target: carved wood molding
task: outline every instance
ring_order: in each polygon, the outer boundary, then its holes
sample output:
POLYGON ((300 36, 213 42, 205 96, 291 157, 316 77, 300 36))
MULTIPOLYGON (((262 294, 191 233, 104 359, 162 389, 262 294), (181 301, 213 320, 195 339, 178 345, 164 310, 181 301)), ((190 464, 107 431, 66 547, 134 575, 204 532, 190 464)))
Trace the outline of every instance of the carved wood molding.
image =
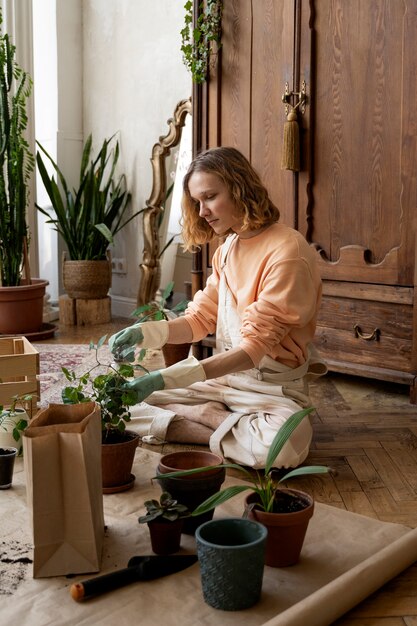
POLYGON ((397 284, 399 272, 398 270, 399 264, 398 254, 400 249, 396 248, 389 251, 381 262, 376 264, 369 262, 369 250, 362 246, 356 245, 350 245, 342 247, 340 251, 339 259, 335 262, 329 261, 324 250, 319 247, 318 244, 312 244, 316 249, 319 255, 319 263, 321 275, 323 279, 367 282, 374 282, 392 284, 397 284))
POLYGON ((167 123, 169 127, 168 134, 160 137, 158 142, 153 146, 151 159, 153 178, 151 195, 146 202, 146 208, 143 215, 143 227, 144 245, 142 262, 140 266, 141 272, 141 280, 136 304, 140 306, 153 300, 160 284, 161 270, 159 256, 160 249, 159 238, 159 218, 164 209, 163 205, 167 189, 167 180, 165 162, 166 156, 170 154, 171 149, 179 144, 186 116, 192 112, 191 98, 179 101, 176 107, 172 118, 168 119, 167 123))

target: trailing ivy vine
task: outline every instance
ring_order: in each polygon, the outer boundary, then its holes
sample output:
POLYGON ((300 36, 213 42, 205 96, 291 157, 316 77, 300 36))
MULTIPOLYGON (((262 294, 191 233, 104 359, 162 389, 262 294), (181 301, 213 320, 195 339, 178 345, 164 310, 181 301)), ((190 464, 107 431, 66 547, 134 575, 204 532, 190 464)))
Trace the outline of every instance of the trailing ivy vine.
POLYGON ((211 64, 214 60, 221 45, 221 22, 223 6, 222 0, 203 0, 198 3, 198 15, 194 26, 193 23, 193 4, 192 0, 187 0, 184 6, 185 10, 184 27, 181 31, 181 50, 183 54, 183 60, 188 70, 191 72, 194 82, 198 84, 204 82, 207 78, 208 72, 211 64))

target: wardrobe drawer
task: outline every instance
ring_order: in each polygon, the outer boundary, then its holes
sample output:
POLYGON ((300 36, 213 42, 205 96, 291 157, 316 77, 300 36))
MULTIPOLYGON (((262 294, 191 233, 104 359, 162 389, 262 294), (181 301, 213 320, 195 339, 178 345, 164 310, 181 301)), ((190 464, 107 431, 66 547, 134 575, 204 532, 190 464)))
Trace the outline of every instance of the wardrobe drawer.
POLYGON ((315 344, 323 356, 333 360, 357 362, 361 364, 405 371, 411 371, 412 334, 412 323, 413 309, 411 305, 402 303, 384 302, 328 296, 324 296, 320 312, 316 334, 315 344))

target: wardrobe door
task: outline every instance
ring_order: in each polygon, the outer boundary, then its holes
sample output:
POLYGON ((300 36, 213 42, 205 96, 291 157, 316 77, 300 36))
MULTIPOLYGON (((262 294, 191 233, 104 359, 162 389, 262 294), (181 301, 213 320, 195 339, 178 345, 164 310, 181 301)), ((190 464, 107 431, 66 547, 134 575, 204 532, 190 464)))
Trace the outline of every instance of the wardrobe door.
MULTIPOLYGON (((317 252, 323 280, 323 303, 318 322, 316 345, 333 370, 410 384, 414 401, 417 369, 416 263, 415 244, 417 225, 417 36, 417 0, 255 0, 224 0, 222 49, 207 84, 194 92, 196 150, 219 145, 232 145, 243 151, 260 173, 280 210, 282 221, 300 230, 317 252), (281 170, 282 138, 285 115, 282 93, 305 93, 306 101, 298 109, 301 150, 301 172, 281 170)), ((202 286, 210 269, 211 252, 195 257, 199 282, 202 286)), ((298 96, 293 95, 289 103, 296 104, 298 96)))
POLYGON ((317 346, 328 359, 333 369, 414 384, 416 365, 415 314, 414 310, 416 210, 417 115, 416 110, 417 0, 372 0, 317 0, 309 3, 300 2, 300 80, 306 82, 309 99, 302 121, 303 129, 303 165, 298 184, 298 227, 319 252, 322 277, 324 281, 324 297, 317 338, 317 346))

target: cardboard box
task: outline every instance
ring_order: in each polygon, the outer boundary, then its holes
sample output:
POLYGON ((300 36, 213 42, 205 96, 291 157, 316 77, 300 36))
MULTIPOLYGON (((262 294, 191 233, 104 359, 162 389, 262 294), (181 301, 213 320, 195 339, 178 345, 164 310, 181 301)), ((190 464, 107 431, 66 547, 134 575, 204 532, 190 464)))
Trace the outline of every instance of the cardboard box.
POLYGON ((37 377, 39 374, 39 353, 25 337, 18 336, 0 338, 0 404, 6 407, 11 405, 13 396, 32 394, 31 411, 33 417, 37 410, 37 404, 40 399, 40 384, 37 377))

